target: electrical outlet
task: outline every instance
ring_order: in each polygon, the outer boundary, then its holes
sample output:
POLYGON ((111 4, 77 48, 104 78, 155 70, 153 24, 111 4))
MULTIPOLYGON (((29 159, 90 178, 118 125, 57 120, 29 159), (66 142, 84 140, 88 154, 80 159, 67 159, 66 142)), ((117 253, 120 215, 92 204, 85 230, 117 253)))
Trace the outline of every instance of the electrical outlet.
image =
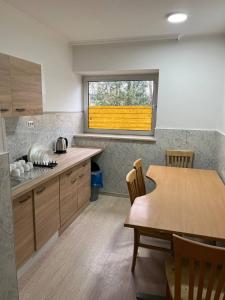
POLYGON ((30 120, 30 122, 29 120, 27 124, 28 128, 34 128, 34 121, 30 120))

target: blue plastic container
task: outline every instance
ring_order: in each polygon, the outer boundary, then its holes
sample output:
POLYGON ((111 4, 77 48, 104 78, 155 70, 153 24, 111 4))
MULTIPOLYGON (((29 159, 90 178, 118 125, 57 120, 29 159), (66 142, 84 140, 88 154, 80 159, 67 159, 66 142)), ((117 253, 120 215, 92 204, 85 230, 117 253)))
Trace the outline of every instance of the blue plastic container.
POLYGON ((98 198, 99 193, 99 189, 103 187, 103 178, 102 171, 98 170, 100 171, 92 171, 91 174, 91 201, 96 201, 98 198))

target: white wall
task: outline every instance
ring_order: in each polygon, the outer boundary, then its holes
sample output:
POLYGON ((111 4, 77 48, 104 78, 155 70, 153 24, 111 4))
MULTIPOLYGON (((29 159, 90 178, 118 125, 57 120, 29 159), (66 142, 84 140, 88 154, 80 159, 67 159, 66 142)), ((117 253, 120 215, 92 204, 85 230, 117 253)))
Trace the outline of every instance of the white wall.
POLYGON ((216 129, 218 126, 218 119, 221 109, 221 100, 223 96, 224 80, 223 81, 224 68, 223 59, 225 50, 224 39, 223 35, 211 37, 185 38, 180 41, 143 42, 138 43, 86 46, 78 46, 74 47, 74 68, 76 72, 84 73, 101 72, 124 70, 128 71, 132 70, 159 69, 159 88, 158 101, 157 124, 158 128, 210 129, 216 129))
POLYGON ((75 75, 72 70, 72 49, 66 39, 56 34, 50 29, 24 14, 11 6, 0 0, 0 52, 23 58, 29 60, 42 64, 43 73, 44 111, 81 111, 80 92, 80 80, 79 76, 75 75))

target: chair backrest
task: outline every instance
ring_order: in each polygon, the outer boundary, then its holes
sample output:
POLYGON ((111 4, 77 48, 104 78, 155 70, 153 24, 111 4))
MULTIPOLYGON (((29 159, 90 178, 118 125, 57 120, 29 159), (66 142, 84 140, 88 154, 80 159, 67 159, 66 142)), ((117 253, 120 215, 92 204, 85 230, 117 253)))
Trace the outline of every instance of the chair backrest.
POLYGON ((138 187, 139 196, 142 196, 146 194, 146 190, 144 178, 143 172, 142 161, 143 160, 139 159, 134 162, 133 166, 136 171, 137 175, 137 179, 138 187))
POLYGON ((139 193, 137 179, 137 174, 135 169, 133 169, 127 174, 126 179, 127 184, 128 188, 129 195, 131 204, 132 205, 135 199, 135 198, 139 196, 139 193))
MULTIPOLYGON (((223 248, 215 247, 185 239, 175 235, 173 235, 173 239, 175 256, 175 283, 174 300, 180 300, 182 297, 181 293, 182 273, 182 266, 184 266, 184 260, 185 262, 185 267, 188 268, 188 280, 189 284, 188 289, 188 300, 195 299, 199 300, 202 299, 209 299, 219 300, 224 292, 225 284, 225 249, 223 248)), ((225 296, 222 297, 225 299, 225 296)))
POLYGON ((194 151, 178 150, 167 150, 166 153, 166 165, 168 166, 175 167, 188 168, 192 168, 193 162, 194 151))

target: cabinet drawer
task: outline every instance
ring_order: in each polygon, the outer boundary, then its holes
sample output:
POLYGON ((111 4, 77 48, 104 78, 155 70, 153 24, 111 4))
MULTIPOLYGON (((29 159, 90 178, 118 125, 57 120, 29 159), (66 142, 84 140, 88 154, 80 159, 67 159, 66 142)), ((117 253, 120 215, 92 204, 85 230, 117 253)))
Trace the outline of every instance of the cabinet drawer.
POLYGON ((42 185, 34 190, 34 207, 35 223, 36 245, 36 249, 38 249, 58 230, 60 225, 59 208, 59 177, 53 179, 42 185))
POLYGON ((19 115, 25 116, 29 115, 42 114, 42 105, 38 105, 22 104, 18 103, 18 104, 13 103, 12 110, 13 115, 16 116, 21 116, 19 115))
POLYGON ((17 268, 21 266, 34 252, 34 234, 33 211, 33 202, 32 191, 18 198, 13 201, 13 208, 14 224, 15 242, 16 262, 17 268))
POLYGON ((90 186, 91 177, 91 173, 89 172, 88 172, 82 171, 84 172, 80 172, 78 176, 78 186, 85 184, 87 184, 87 182, 90 186))
POLYGON ((90 160, 88 160, 84 162, 79 165, 79 172, 83 173, 90 172, 91 170, 91 164, 90 160))
POLYGON ((60 182, 64 183, 65 181, 69 186, 73 181, 73 187, 76 187, 86 181, 90 178, 91 171, 91 167, 90 160, 88 160, 72 168, 60 176, 60 182))
POLYGON ((82 163, 79 168, 77 172, 78 176, 78 185, 82 185, 84 183, 88 181, 90 181, 91 171, 91 166, 90 161, 88 161, 83 163, 82 163))
POLYGON ((0 101, 0 116, 11 116, 12 110, 12 104, 8 103, 1 103, 0 101))
POLYGON ((66 181, 67 179, 70 180, 73 178, 75 178, 77 174, 77 167, 78 166, 74 167, 68 170, 64 173, 61 175, 60 176, 60 180, 64 179, 66 181))

